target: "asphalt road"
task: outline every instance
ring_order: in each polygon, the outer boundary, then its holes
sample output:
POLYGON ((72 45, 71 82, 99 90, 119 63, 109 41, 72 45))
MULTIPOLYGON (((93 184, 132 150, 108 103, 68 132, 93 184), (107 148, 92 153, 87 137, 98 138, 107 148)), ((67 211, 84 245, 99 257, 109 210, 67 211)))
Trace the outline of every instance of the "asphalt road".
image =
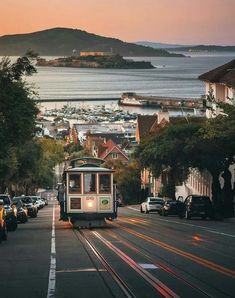
POLYGON ((119 208, 119 217, 105 228, 73 230, 67 222, 58 221, 59 213, 59 206, 54 202, 50 202, 48 206, 40 211, 37 218, 31 219, 25 224, 19 224, 17 231, 8 233, 8 240, 0 243, 0 298, 31 298, 103 297, 139 297, 143 298, 158 297, 235 297, 235 220, 226 220, 222 222, 196 219, 188 220, 181 220, 176 217, 162 217, 155 213, 141 214, 138 206, 126 207, 119 208))

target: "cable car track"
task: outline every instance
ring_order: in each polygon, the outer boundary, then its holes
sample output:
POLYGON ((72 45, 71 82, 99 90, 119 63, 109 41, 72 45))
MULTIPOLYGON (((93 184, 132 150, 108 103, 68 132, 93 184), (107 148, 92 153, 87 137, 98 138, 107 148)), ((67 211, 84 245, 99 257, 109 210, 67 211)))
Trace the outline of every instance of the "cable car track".
POLYGON ((106 232, 107 234, 118 241, 119 241, 127 247, 131 249, 132 251, 137 252, 145 258, 151 263, 162 269, 162 270, 171 275, 175 278, 182 282, 191 288, 202 294, 206 297, 212 298, 215 297, 211 295, 206 292, 196 285, 193 284, 176 272, 167 267, 166 265, 158 261, 149 255, 147 251, 144 249, 140 250, 140 247, 135 247, 132 241, 128 240, 131 243, 129 243, 125 240, 122 239, 121 236, 117 235, 114 233, 110 231, 106 232))
MULTIPOLYGON (((143 279, 153 287, 157 293, 163 297, 168 298, 179 298, 179 296, 170 289, 163 283, 155 277, 129 257, 123 252, 114 246, 107 240, 103 238, 100 234, 95 231, 92 231, 93 235, 95 236, 112 251, 119 257, 137 273, 143 279)), ((90 252, 85 248, 88 246, 100 261, 104 267, 111 275, 115 281, 119 286, 123 292, 126 297, 136 297, 132 291, 108 262, 89 239, 86 236, 81 230, 74 230, 76 237, 81 241, 89 256, 94 266, 98 269, 91 257, 90 252)), ((105 281, 103 282, 108 286, 110 291, 112 291, 105 281)))
POLYGON ((77 230, 73 229, 73 231, 77 239, 80 241, 84 248, 86 252, 94 267, 100 275, 100 276, 104 282, 110 293, 113 297, 116 297, 108 284, 100 272, 91 255, 91 254, 87 248, 88 247, 90 248, 93 253, 104 267, 109 273, 122 291, 125 296, 129 298, 136 298, 136 297, 129 287, 115 271, 112 267, 97 249, 85 235, 81 230, 77 230))

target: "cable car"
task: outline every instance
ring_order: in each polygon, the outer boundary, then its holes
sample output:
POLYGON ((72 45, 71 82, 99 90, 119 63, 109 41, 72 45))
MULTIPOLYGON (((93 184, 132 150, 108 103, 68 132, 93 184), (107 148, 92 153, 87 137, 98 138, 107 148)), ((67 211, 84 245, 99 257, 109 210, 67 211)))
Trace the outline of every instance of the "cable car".
POLYGON ((116 194, 116 186, 113 181, 113 170, 103 167, 104 160, 92 157, 86 157, 82 158, 78 158, 70 161, 70 166, 64 171, 65 185, 65 191, 64 210, 67 218, 74 227, 99 227, 107 225, 105 219, 112 220, 117 217, 116 194))

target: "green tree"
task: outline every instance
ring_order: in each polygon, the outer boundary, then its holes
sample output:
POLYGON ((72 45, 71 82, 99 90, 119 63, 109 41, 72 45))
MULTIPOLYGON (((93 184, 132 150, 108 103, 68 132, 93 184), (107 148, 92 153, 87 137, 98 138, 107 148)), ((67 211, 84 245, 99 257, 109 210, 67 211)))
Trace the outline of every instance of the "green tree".
POLYGON ((204 125, 199 131, 191 143, 192 155, 194 158, 193 164, 201 170, 206 169, 211 173, 213 179, 212 188, 212 197, 215 207, 217 213, 221 213, 221 209, 223 209, 223 215, 226 217, 234 216, 233 202, 233 191, 231 185, 231 172, 229 175, 228 168, 229 166, 234 163, 235 149, 235 107, 229 106, 225 107, 225 114, 227 111, 227 115, 220 115, 215 118, 207 120, 204 125), (221 173, 225 181, 224 186, 221 190, 219 179, 221 173))
POLYGON ((39 187, 45 188, 50 187, 50 189, 53 185, 54 177, 54 168, 56 164, 61 164, 64 160, 64 148, 62 144, 53 139, 43 138, 44 139, 39 139, 38 143, 39 143, 42 149, 43 154, 39 164, 38 171, 35 175, 36 185, 39 187))
POLYGON ((189 168, 192 164, 191 148, 187 146, 190 142, 192 137, 198 130, 202 126, 198 123, 180 123, 177 125, 170 125, 157 134, 152 136, 141 143, 136 152, 135 155, 140 161, 142 167, 148 168, 152 173, 154 177, 159 177, 164 174, 165 179, 163 179, 163 195, 171 198, 175 198, 176 185, 182 183, 188 176, 189 168))
POLYGON ((110 161, 112 160, 105 162, 105 166, 114 170, 114 180, 116 181, 117 187, 122 196, 124 204, 128 204, 135 203, 139 203, 141 199, 141 188, 140 171, 140 167, 138 162, 134 161, 130 163, 127 164, 120 161, 110 161))
POLYGON ((38 110, 34 101, 33 100, 35 94, 24 80, 25 76, 31 75, 37 71, 33 65, 33 61, 36 55, 31 52, 27 52, 25 56, 17 59, 16 62, 12 63, 9 58, 3 58, 0 62, 0 192, 5 190, 7 182, 10 180, 12 175, 14 175, 17 168, 17 148, 24 145, 27 141, 32 139, 34 135, 35 125, 35 121, 38 110))
POLYGON ((209 171, 213 179, 212 186, 212 200, 214 204, 216 214, 219 216, 221 214, 226 217, 234 216, 233 201, 233 192, 231 182, 231 174, 228 170, 229 166, 234 163, 235 149, 235 107, 229 106, 224 106, 225 115, 220 115, 215 118, 207 120, 201 123, 194 123, 171 125, 163 130, 158 134, 150 138, 141 144, 138 149, 136 155, 140 160, 142 166, 150 169, 153 173, 155 177, 159 177, 163 172, 167 173, 167 181, 165 189, 170 197, 174 197, 175 190, 175 186, 186 179, 190 168, 197 168, 201 171, 205 170, 209 171), (221 189, 219 178, 221 174, 224 179, 224 187, 221 189))

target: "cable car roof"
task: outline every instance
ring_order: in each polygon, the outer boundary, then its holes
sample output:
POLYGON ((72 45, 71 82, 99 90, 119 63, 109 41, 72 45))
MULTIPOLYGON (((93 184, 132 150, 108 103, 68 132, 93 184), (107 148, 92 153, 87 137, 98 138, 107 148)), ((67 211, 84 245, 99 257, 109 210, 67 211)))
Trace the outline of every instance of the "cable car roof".
POLYGON ((64 172, 107 172, 111 173, 109 172, 114 172, 114 170, 106 168, 100 167, 78 167, 74 168, 69 168, 64 172))

